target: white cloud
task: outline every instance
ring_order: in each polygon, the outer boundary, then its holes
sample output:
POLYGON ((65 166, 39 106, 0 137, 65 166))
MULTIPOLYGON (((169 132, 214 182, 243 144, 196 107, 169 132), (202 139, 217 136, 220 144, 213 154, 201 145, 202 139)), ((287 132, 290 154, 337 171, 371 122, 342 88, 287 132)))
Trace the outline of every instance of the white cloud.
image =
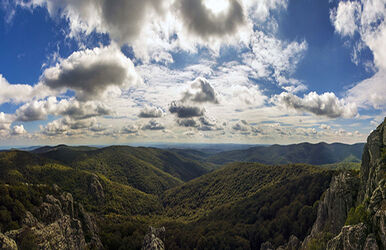
POLYGON ((34 98, 44 97, 49 92, 45 86, 39 84, 35 86, 31 86, 27 84, 10 84, 0 73, 0 104, 5 103, 16 103, 16 104, 20 103, 25 102, 34 98))
MULTIPOLYGON (((355 102, 359 107, 364 108, 372 107, 376 109, 384 109, 386 102, 384 95, 386 91, 386 86, 385 82, 386 76, 386 52, 385 48, 386 40, 386 5, 384 0, 364 0, 360 1, 354 1, 340 2, 337 9, 331 10, 331 19, 336 30, 341 36, 352 36, 357 31, 360 37, 359 45, 354 47, 353 57, 354 63, 358 64, 359 60, 358 55, 361 49, 368 47, 373 52, 374 60, 374 67, 370 66, 376 71, 372 77, 361 82, 350 88, 347 92, 347 99, 351 102, 355 102)), ((365 67, 368 67, 368 61, 364 62, 365 67)))
POLYGON ((290 110, 294 110, 300 112, 306 112, 311 113, 318 116, 324 116, 332 118, 336 118, 340 117, 347 118, 351 118, 357 115, 357 106, 352 103, 347 103, 343 100, 336 97, 334 93, 328 92, 319 95, 315 92, 311 92, 307 94, 302 98, 287 92, 284 92, 279 95, 274 96, 271 101, 278 106, 283 107, 290 110))
POLYGON ((13 117, 11 115, 3 113, 4 112, 0 112, 0 131, 8 131, 10 128, 11 123, 13 122, 13 117))
POLYGON ((106 134, 112 135, 110 134, 112 133, 107 131, 108 128, 99 123, 95 118, 80 120, 74 120, 68 117, 64 117, 53 121, 49 123, 45 126, 40 126, 40 135, 51 137, 57 137, 61 138, 66 137, 91 137, 102 136, 106 134))
POLYGON ((138 116, 141 118, 159 118, 163 116, 164 114, 164 112, 161 108, 157 107, 145 107, 139 114, 138 116))
POLYGON ((212 9, 210 9, 205 5, 204 0, 198 0, 194 1, 188 0, 175 1, 175 4, 186 29, 204 39, 207 40, 213 37, 222 37, 232 35, 238 32, 238 27, 246 24, 243 7, 241 3, 238 0, 230 1, 226 10, 216 15, 212 9))
POLYGON ((252 76, 258 79, 263 78, 276 81, 281 86, 290 85, 294 85, 296 86, 301 84, 300 82, 289 77, 294 71, 298 63, 303 56, 308 46, 306 41, 302 41, 301 43, 295 41, 290 43, 282 41, 270 35, 268 35, 261 31, 255 31, 251 38, 251 44, 252 52, 243 55, 245 64, 250 66, 253 69, 252 76))
POLYGON ((151 120, 140 129, 144 130, 164 130, 165 128, 165 126, 161 123, 153 119, 154 120, 151 120))
POLYGON ((112 115, 113 111, 107 106, 104 103, 96 101, 79 102, 73 98, 69 99, 63 99, 58 101, 56 97, 50 97, 45 100, 35 101, 29 102, 20 107, 15 113, 17 120, 26 122, 31 121, 46 120, 48 115, 63 116, 67 116, 71 118, 76 120, 83 119, 100 116, 112 115))
POLYGON ((192 82, 191 86, 191 90, 186 91, 184 94, 182 101, 184 102, 188 101, 200 103, 208 102, 216 104, 220 103, 219 102, 217 96, 217 94, 214 89, 209 82, 209 81, 203 78, 197 78, 192 82))
POLYGON ((343 35, 353 36, 354 34, 358 29, 357 22, 358 24, 360 13, 361 15, 361 6, 359 2, 349 1, 345 1, 347 2, 340 1, 337 9, 333 9, 330 13, 330 18, 334 25, 337 32, 343 35))
POLYGON ((386 70, 382 70, 378 71, 374 76, 359 83, 347 91, 347 101, 352 102, 358 103, 359 107, 367 109, 371 107, 375 109, 386 109, 386 70))
POLYGON ((125 56, 114 44, 107 47, 90 49, 75 52, 66 59, 62 59, 53 67, 46 69, 41 77, 41 81, 50 88, 56 90, 64 91, 68 89, 75 91, 78 99, 83 100, 87 100, 101 98, 110 90, 125 89, 142 83, 141 79, 136 72, 133 64, 130 59, 125 56))
POLYGON ((27 134, 27 131, 25 130, 23 125, 15 125, 12 130, 12 135, 16 135, 18 136, 27 134))

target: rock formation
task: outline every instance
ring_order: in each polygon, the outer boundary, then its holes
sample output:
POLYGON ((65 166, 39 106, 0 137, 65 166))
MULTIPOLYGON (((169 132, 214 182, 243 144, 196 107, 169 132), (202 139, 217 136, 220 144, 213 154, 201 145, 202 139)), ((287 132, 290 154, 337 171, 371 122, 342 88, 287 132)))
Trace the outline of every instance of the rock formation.
POLYGON ((145 235, 143 243, 142 250, 164 250, 165 248, 163 241, 165 232, 165 227, 158 228, 150 227, 149 229, 149 233, 145 235))
POLYGON ((44 201, 33 214, 29 211, 26 212, 25 217, 22 222, 22 228, 6 232, 0 235, 0 249, 18 249, 27 236, 31 237, 31 241, 40 249, 102 249, 103 247, 99 238, 95 222, 89 214, 85 212, 81 204, 74 202, 71 194, 65 192, 57 196, 47 195, 44 199, 44 201), (86 243, 86 234, 89 239, 86 243))
MULTIPOLYGON (((291 238, 287 244, 276 249, 309 249, 312 241, 319 240, 324 240, 323 237, 330 238, 326 244, 325 248, 332 250, 371 250, 386 249, 386 117, 384 122, 375 130, 370 134, 365 145, 362 158, 362 163, 360 171, 360 180, 349 172, 343 172, 333 178, 329 188, 323 195, 318 207, 317 218, 312 228, 311 232, 297 248, 291 248, 294 244, 290 245, 290 242, 297 242, 291 238), (361 205, 364 209, 366 221, 361 221, 353 225, 345 225, 350 209, 353 209, 361 205)), ((271 243, 267 242, 261 245, 261 249, 274 249, 271 243)))
POLYGON ((326 233, 337 235, 345 223, 349 209, 355 205, 357 193, 358 192, 359 180, 349 172, 344 172, 332 178, 330 186, 324 194, 322 199, 319 204, 317 214, 317 218, 312 228, 311 233, 303 242, 302 248, 306 250, 310 241, 315 238, 321 237, 321 234, 326 233))
POLYGON ((386 249, 386 119, 381 125, 369 135, 363 152, 361 169, 360 170, 360 183, 356 202, 354 202, 355 182, 343 176, 348 173, 341 174, 333 180, 323 199, 318 208, 318 215, 310 236, 307 236, 302 245, 302 249, 307 249, 308 242, 319 233, 330 233, 336 236, 328 241, 326 249, 386 249), (366 217, 370 221, 362 221, 357 224, 343 226, 347 218, 347 213, 350 206, 354 207, 363 206, 366 217), (336 195, 330 195, 335 190, 336 195), (334 207, 337 209, 327 209, 330 208, 334 207))

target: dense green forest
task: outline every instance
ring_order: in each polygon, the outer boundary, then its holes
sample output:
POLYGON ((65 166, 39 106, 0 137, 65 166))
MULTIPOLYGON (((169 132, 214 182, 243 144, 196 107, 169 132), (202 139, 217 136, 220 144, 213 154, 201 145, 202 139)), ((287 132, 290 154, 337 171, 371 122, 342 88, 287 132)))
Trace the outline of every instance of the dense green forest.
POLYGON ((323 143, 314 144, 306 143, 299 143, 301 144, 262 146, 252 147, 245 150, 237 150, 226 152, 222 152, 208 157, 208 161, 218 164, 222 164, 232 162, 257 162, 265 164, 277 164, 300 163, 304 163, 316 165, 329 164, 340 162, 360 162, 364 145, 363 143, 359 143, 351 145, 336 143, 331 144, 323 143))
POLYGON ((75 200, 81 202, 86 210, 97 215, 102 243, 109 249, 140 249, 145 234, 149 225, 167 227, 165 242, 167 249, 258 249, 261 243, 269 240, 277 246, 286 242, 291 234, 301 239, 308 234, 315 219, 318 200, 329 184, 332 176, 341 168, 355 169, 356 163, 337 163, 318 167, 304 164, 275 165, 271 166, 255 163, 233 163, 223 166, 217 165, 204 160, 210 156, 203 152, 191 150, 165 150, 149 148, 117 147, 98 148, 86 147, 70 147, 61 145, 56 147, 43 147, 32 152, 16 151, 0 152, 0 228, 2 232, 18 228, 26 210, 31 211, 40 204, 44 195, 51 192, 54 184, 73 195, 75 200))

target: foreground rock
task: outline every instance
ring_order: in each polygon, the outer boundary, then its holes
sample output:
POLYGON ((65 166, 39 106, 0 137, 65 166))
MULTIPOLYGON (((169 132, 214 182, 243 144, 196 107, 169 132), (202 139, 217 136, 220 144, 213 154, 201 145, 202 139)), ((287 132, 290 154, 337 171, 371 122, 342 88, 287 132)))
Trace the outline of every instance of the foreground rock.
POLYGON ((369 135, 363 152, 358 195, 356 195, 356 187, 358 184, 349 175, 349 173, 343 173, 334 178, 331 184, 319 206, 317 218, 310 235, 306 237, 302 245, 302 249, 309 249, 312 240, 325 238, 331 238, 326 245, 326 249, 366 249, 386 249, 386 119, 381 125, 369 135), (353 218, 348 221, 347 216, 351 206, 353 218), (355 212, 359 207, 364 208, 355 212), (353 224, 344 226, 346 224, 353 224))
POLYGON ((149 233, 145 235, 143 244, 142 249, 143 250, 164 250, 165 248, 164 244, 162 240, 163 238, 164 240, 165 229, 164 227, 158 228, 150 227, 149 229, 149 233))
POLYGON ((345 223, 349 209, 355 205, 359 185, 359 181, 357 177, 353 176, 353 174, 349 172, 345 172, 333 177, 330 186, 324 194, 324 198, 319 203, 317 214, 317 218, 312 228, 310 235, 305 238, 302 245, 302 249, 308 249, 311 241, 314 239, 322 237, 322 234, 326 234, 337 235, 345 223))
POLYGON ((99 238, 95 221, 89 214, 85 212, 81 204, 74 202, 71 193, 63 193, 57 196, 47 195, 38 209, 34 212, 35 217, 31 212, 27 211, 22 223, 22 228, 6 232, 0 235, 0 249, 21 249, 23 244, 40 249, 102 249, 103 247, 99 238), (86 242, 86 234, 88 238, 86 242))

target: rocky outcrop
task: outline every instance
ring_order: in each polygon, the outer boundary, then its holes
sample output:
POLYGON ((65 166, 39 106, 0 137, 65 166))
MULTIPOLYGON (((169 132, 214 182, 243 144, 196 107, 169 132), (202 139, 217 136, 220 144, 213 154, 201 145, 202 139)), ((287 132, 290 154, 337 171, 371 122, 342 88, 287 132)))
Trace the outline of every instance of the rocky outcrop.
POLYGON ((260 250, 273 250, 275 249, 271 242, 267 241, 268 242, 264 242, 262 245, 261 243, 260 250))
POLYGON ((373 195, 375 190, 378 189, 385 191, 385 185, 386 161, 385 157, 386 151, 386 117, 385 121, 374 130, 367 139, 367 143, 364 147, 362 158, 361 173, 361 187, 360 194, 357 200, 364 201, 369 201, 373 195))
POLYGON ((367 228, 364 223, 362 223, 352 226, 344 226, 339 234, 334 238, 327 243, 327 249, 330 250, 356 250, 363 249, 366 242, 368 229, 367 228))
POLYGON ((26 212, 25 217, 22 222, 22 226, 20 229, 9 231, 0 236, 0 240, 5 239, 8 245, 14 243, 20 245, 28 234, 33 240, 33 244, 40 249, 102 249, 103 247, 99 238, 95 221, 89 214, 85 212, 81 204, 74 202, 71 194, 65 192, 59 195, 47 195, 43 202, 33 214, 29 211, 26 212), (89 239, 86 243, 86 238, 89 239))
POLYGON ((149 233, 145 235, 143 243, 142 250, 164 250, 165 248, 163 241, 165 232, 165 227, 158 228, 150 227, 149 229, 149 233))
POLYGON ((0 249, 9 250, 18 250, 16 242, 12 239, 8 237, 1 233, 0 234, 0 249))
POLYGON ((291 235, 287 244, 285 245, 280 246, 275 250, 297 250, 299 249, 301 245, 301 241, 294 235, 291 235))
POLYGON ((104 194, 104 190, 99 178, 96 174, 92 174, 91 177, 89 184, 89 193, 94 196, 95 199, 99 202, 105 201, 104 200, 105 196, 104 194))
POLYGON ((337 235, 345 223, 349 209, 355 205, 359 183, 359 179, 349 172, 344 172, 332 178, 330 186, 324 194, 319 204, 317 214, 317 218, 312 228, 310 235, 306 237, 302 244, 302 249, 307 249, 310 241, 315 238, 320 237, 320 234, 325 233, 329 233, 333 235, 337 235))
POLYGON ((343 173, 333 178, 330 187, 325 193, 319 205, 318 210, 317 218, 314 224, 310 235, 306 237, 302 244, 301 249, 307 249, 310 241, 319 235, 328 233, 336 236, 327 242, 327 249, 386 249, 386 119, 381 125, 369 135, 367 142, 364 148, 360 173, 360 184, 348 173, 343 173), (344 226, 349 209, 360 205, 365 207, 365 211, 371 220, 352 225, 344 226))

